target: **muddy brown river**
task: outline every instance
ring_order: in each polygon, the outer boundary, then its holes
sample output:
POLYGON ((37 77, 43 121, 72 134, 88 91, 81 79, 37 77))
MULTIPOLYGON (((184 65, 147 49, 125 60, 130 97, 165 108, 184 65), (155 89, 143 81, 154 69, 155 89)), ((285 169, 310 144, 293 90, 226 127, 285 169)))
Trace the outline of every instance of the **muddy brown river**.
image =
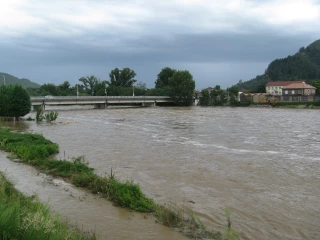
MULTIPOLYGON (((160 203, 171 202, 188 206, 199 215, 208 228, 224 231, 226 223, 224 208, 229 207, 232 212, 232 227, 239 232, 242 239, 320 239, 320 110, 255 108, 203 108, 199 107, 181 108, 156 108, 135 108, 99 110, 56 108, 59 112, 58 122, 54 124, 27 122, 14 124, 16 128, 43 135, 60 146, 59 158, 68 158, 83 155, 99 175, 109 174, 111 166, 119 180, 133 180, 138 183, 146 194, 160 203)), ((78 200, 86 194, 64 183, 58 186, 44 184, 43 177, 33 173, 31 168, 7 161, 1 153, 1 172, 5 168, 10 179, 27 192, 35 192, 40 194, 40 198, 45 201, 50 197, 49 201, 55 210, 60 211, 69 216, 71 222, 82 225, 86 229, 95 228, 100 234, 100 239, 184 239, 178 233, 154 223, 154 219, 113 207, 111 203, 90 195, 81 201, 78 200), (75 197, 70 196, 70 191, 74 191, 75 197)))

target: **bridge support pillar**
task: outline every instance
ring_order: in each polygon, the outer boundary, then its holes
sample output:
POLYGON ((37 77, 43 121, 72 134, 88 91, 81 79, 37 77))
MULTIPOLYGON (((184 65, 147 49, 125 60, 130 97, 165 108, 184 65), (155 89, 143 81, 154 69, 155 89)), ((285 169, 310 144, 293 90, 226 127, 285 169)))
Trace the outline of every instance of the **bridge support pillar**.
POLYGON ((106 108, 106 104, 104 103, 96 103, 98 104, 94 104, 94 109, 105 109, 106 108))
POLYGON ((143 108, 144 107, 152 107, 156 106, 156 100, 155 102, 152 102, 142 103, 143 108))

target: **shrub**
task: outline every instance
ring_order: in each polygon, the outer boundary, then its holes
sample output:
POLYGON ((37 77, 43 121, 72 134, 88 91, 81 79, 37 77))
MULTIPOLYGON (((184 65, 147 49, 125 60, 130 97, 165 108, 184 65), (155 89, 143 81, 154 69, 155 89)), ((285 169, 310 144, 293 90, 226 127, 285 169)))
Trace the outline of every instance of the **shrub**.
POLYGON ((45 113, 44 115, 44 119, 45 118, 47 122, 51 122, 56 120, 58 116, 58 112, 50 111, 49 113, 45 113))
POLYGON ((30 112, 31 108, 31 102, 30 97, 26 89, 25 89, 20 85, 2 85, 0 88, 0 112, 1 116, 10 117, 16 117, 18 120, 20 116, 23 116, 30 112))

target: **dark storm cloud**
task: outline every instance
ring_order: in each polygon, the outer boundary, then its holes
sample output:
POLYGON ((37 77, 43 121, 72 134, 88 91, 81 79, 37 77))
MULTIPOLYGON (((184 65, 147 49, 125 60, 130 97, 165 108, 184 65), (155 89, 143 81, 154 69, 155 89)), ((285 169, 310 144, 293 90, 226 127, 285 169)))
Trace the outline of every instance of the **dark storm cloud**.
POLYGON ((240 79, 247 80, 263 73, 268 64, 274 59, 294 54, 301 46, 306 46, 320 37, 317 30, 319 26, 319 7, 315 1, 307 0, 302 4, 298 1, 240 1, 227 0, 223 5, 220 1, 195 0, 150 2, 130 1, 83 1, 79 4, 61 1, 55 5, 34 0, 22 2, 7 2, 0 11, 0 31, 5 34, 0 40, 0 71, 7 72, 20 77, 26 77, 41 84, 47 82, 60 83, 65 80, 75 81, 81 76, 94 74, 103 79, 108 78, 108 73, 115 67, 130 67, 136 71, 138 80, 152 87, 157 75, 162 68, 167 66, 179 69, 189 69, 197 81, 197 89, 218 84, 226 87, 236 83, 240 79), (2 12, 6 7, 20 18, 15 18, 2 12), (47 4, 51 5, 49 13, 47 4))
POLYGON ((131 61, 145 62, 154 61, 161 62, 165 61, 172 62, 226 62, 224 61, 236 62, 240 61, 247 62, 264 62, 279 57, 286 57, 288 53, 294 54, 301 47, 311 43, 312 39, 307 36, 300 36, 296 37, 288 36, 278 36, 273 34, 260 32, 262 33, 245 35, 241 34, 202 34, 194 35, 188 34, 175 36, 171 41, 157 38, 152 36, 120 43, 117 47, 100 45, 100 46, 90 45, 90 42, 81 42, 77 43, 74 39, 61 40, 32 38, 27 38, 18 43, 0 47, 1 52, 6 56, 9 56, 23 62, 27 60, 29 64, 34 63, 63 64, 80 63, 120 62, 118 61, 133 62, 131 61))

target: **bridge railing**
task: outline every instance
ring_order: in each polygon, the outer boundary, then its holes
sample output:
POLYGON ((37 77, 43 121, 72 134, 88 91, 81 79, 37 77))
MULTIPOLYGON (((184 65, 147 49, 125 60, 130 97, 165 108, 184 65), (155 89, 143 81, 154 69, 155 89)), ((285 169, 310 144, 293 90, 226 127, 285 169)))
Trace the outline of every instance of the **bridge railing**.
POLYGON ((30 98, 32 99, 30 100, 53 100, 62 99, 66 100, 68 99, 72 100, 81 99, 122 99, 126 98, 131 99, 167 99, 171 97, 167 96, 35 96, 30 98))

